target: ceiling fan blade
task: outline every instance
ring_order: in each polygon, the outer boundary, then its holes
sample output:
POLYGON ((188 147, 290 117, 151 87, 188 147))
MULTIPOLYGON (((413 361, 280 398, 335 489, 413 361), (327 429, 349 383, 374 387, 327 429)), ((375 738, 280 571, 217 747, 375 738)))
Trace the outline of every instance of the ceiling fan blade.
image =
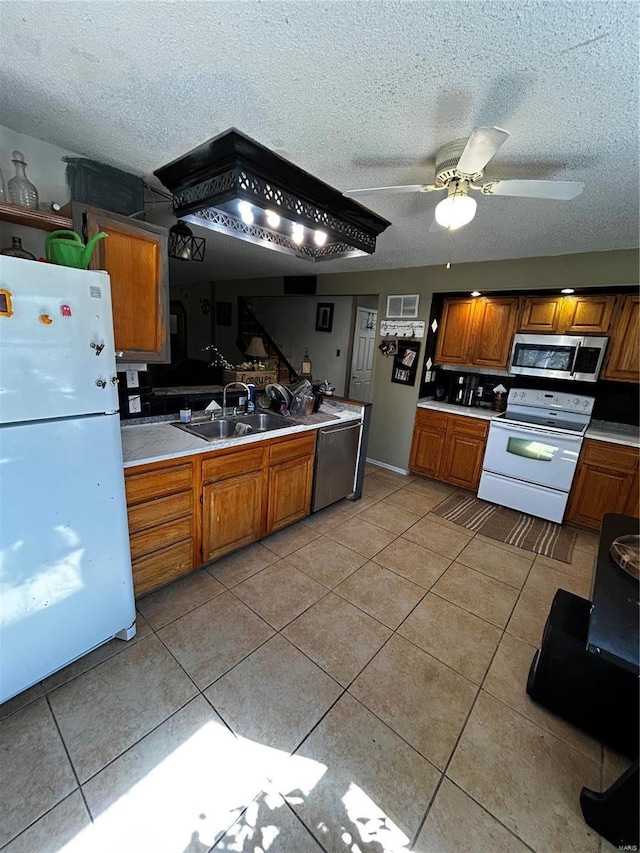
POLYGON ((483 171, 485 167, 509 136, 508 132, 496 127, 476 127, 471 133, 456 168, 457 172, 462 175, 474 175, 483 171))
POLYGON ((418 192, 423 191, 425 185, 404 185, 402 186, 397 186, 357 189, 344 192, 343 195, 349 197, 357 197, 363 195, 376 194, 387 195, 418 192))
POLYGON ((583 182, 534 180, 507 180, 491 182, 482 187, 483 194, 563 200, 570 200, 578 196, 583 192, 584 186, 583 182))

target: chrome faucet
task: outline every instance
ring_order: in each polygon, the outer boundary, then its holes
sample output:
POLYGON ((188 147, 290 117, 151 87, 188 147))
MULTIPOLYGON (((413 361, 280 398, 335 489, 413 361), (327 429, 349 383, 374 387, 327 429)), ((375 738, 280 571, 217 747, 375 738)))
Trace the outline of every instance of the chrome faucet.
MULTIPOLYGON (((245 412, 247 409, 251 394, 250 390, 247 384, 239 381, 233 381, 224 386, 223 392, 222 411, 222 416, 224 417, 228 414, 226 402, 227 390, 233 386, 240 386, 246 390, 247 396, 245 406, 245 412)), ((231 413, 233 415, 238 414, 238 406, 234 406, 231 413)))

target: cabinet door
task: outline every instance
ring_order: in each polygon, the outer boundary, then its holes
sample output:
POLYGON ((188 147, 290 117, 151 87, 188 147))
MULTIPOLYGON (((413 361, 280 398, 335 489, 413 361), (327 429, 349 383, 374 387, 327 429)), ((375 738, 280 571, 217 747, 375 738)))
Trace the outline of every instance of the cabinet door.
POLYGON ((640 297, 632 294, 624 296, 620 309, 613 326, 607 363, 604 371, 603 378, 621 381, 640 382, 640 297))
POLYGON ((414 428, 409 469, 413 472, 436 478, 439 476, 445 437, 445 431, 427 426, 422 426, 416 423, 414 428))
POLYGON ((585 440, 571 492, 566 515, 567 520, 593 528, 599 528, 603 517, 607 513, 631 514, 637 500, 634 491, 637 487, 638 453, 635 449, 591 440, 585 440))
POLYGON ((208 484, 203 487, 202 552, 203 562, 208 562, 225 554, 243 547, 261 537, 263 481, 262 471, 231 478, 217 483, 208 484))
POLYGON ((475 491, 478 487, 481 474, 486 442, 487 425, 484 421, 454 417, 450 417, 445 441, 444 456, 441 473, 441 479, 452 484, 475 491))
POLYGON ((117 351, 122 351, 124 359, 134 362, 168 363, 170 359, 168 307, 168 276, 167 231, 161 226, 135 221, 122 216, 90 207, 73 205, 74 225, 85 241, 102 230, 109 235, 97 243, 93 253, 90 268, 104 270, 110 274, 113 311, 115 346, 117 351))
POLYGON ((571 296, 565 297, 565 307, 563 311, 563 322, 561 331, 569 333, 584 334, 595 333, 606 334, 610 325, 616 297, 612 295, 604 295, 600 296, 571 296))
POLYGON ((523 309, 519 331, 537 333, 557 333, 560 328, 562 308, 562 296, 542 296, 540 297, 525 297, 523 301, 523 309))
POLYGON ((313 456, 305 456, 272 466, 269 471, 267 524, 267 534, 293 523, 309 515, 310 511, 313 471, 313 456))
POLYGON ((470 346, 473 328, 474 298, 467 299, 445 299, 442 317, 438 337, 435 361, 440 364, 469 364, 470 346))
POLYGON ((475 308, 474 337, 471 361, 473 365, 507 369, 512 341, 516 326, 519 301, 517 297, 488 297, 477 299, 475 308))

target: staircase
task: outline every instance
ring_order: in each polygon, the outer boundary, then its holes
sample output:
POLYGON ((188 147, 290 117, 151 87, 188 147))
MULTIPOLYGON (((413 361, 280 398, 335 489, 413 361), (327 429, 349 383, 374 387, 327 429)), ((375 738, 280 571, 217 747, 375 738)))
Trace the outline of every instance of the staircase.
POLYGON ((295 381, 298 377, 298 373, 282 352, 253 312, 249 303, 244 297, 238 297, 238 327, 236 345, 241 352, 245 352, 252 337, 257 336, 262 338, 269 360, 276 362, 278 382, 288 384, 295 381))

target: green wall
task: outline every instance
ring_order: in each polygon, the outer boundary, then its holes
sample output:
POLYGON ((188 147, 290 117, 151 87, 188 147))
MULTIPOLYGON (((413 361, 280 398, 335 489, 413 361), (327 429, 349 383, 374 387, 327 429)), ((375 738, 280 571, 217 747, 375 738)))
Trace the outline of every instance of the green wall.
MULTIPOLYGON (((506 290, 559 289, 563 287, 578 288, 638 284, 638 249, 452 265, 448 271, 443 265, 393 270, 320 275, 317 281, 317 294, 325 296, 374 294, 378 295, 378 319, 386 317, 386 297, 390 294, 420 294, 419 319, 428 322, 432 294, 436 292, 469 292, 476 289, 482 292, 506 290)), ((376 348, 373 384, 373 412, 368 457, 403 470, 407 469, 419 382, 413 388, 391 383, 391 360, 383 357, 376 348)), ((282 279, 216 282, 216 299, 223 299, 238 295, 262 295, 282 293, 282 279)), ((421 349, 420 367, 424 356, 421 349)))

